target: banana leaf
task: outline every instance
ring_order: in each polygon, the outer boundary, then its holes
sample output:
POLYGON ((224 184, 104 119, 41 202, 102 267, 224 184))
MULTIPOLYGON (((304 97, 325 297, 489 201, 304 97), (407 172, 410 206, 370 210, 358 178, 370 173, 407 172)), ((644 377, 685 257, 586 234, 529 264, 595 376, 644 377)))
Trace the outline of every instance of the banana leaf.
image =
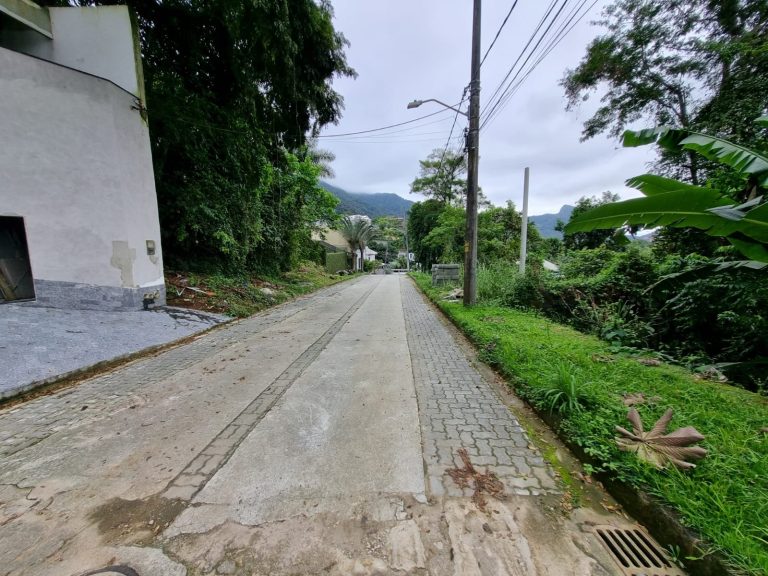
POLYGON ((625 182, 627 186, 638 190, 646 196, 650 196, 669 192, 684 191, 694 193, 711 191, 711 189, 682 182, 669 178, 652 174, 644 174, 629 179, 625 182))
POLYGON ((760 243, 768 243, 768 203, 746 210, 751 204, 734 206, 731 199, 715 190, 703 189, 694 194, 686 190, 665 193, 603 205, 578 216, 569 222, 565 228, 565 233, 583 232, 599 229, 618 228, 624 226, 641 225, 647 228, 658 226, 668 226, 682 228, 690 227, 700 229, 713 236, 728 237, 735 234, 740 234, 747 238, 760 243))
POLYGON ((755 174, 761 186, 768 186, 768 157, 724 139, 697 133, 692 133, 679 143, 682 147, 696 152, 711 160, 716 161, 730 166, 742 174, 755 174))
MULTIPOLYGON (((676 150, 685 149, 694 151, 711 160, 719 162, 730 166, 742 174, 752 174, 756 176, 761 186, 768 187, 768 156, 749 149, 725 139, 697 132, 668 127, 660 127, 636 131, 628 130, 623 133, 623 147, 634 147, 656 143, 663 148, 670 150, 676 150)), ((768 117, 761 117, 755 121, 761 125, 768 126, 768 117)))

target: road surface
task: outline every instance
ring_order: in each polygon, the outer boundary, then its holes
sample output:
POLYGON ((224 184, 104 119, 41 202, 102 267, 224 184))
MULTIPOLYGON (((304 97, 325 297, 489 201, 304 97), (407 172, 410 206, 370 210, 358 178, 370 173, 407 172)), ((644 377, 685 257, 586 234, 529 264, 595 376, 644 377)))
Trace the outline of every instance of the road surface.
POLYGON ((627 522, 584 509, 563 513, 561 488, 548 464, 486 380, 477 372, 444 323, 404 275, 369 276, 335 286, 205 334, 194 341, 86 381, 70 389, 0 411, 0 576, 74 576, 108 566, 129 567, 141 576, 217 574, 263 574, 598 575, 619 573, 590 530, 594 524, 627 522), (473 498, 476 474, 492 472, 484 503, 473 498), (473 477, 458 452, 462 447, 476 469, 473 477), (468 488, 459 485, 461 473, 468 477, 468 488))

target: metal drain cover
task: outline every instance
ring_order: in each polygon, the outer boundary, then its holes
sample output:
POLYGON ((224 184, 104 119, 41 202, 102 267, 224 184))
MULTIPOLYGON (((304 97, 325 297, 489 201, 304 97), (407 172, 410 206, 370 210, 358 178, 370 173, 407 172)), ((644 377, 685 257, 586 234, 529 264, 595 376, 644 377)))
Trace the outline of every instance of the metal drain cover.
POLYGON ((685 573, 675 566, 667 555, 651 537, 642 530, 621 528, 608 525, 601 525, 593 528, 594 533, 626 576, 685 576, 685 573))

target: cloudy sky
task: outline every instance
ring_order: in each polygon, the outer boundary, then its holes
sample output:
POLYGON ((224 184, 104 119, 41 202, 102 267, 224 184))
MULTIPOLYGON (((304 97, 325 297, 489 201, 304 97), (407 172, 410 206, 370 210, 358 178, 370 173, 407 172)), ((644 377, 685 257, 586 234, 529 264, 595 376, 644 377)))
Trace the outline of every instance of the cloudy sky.
MULTIPOLYGON (((352 44, 347 50, 348 60, 360 75, 355 79, 337 79, 333 85, 345 98, 345 111, 338 125, 323 130, 320 147, 336 153, 334 184, 352 192, 392 192, 413 200, 421 199, 408 191, 420 168, 418 162, 436 148, 444 148, 455 116, 450 111, 391 130, 361 136, 325 137, 397 124, 440 110, 439 104, 426 103, 417 109, 405 109, 410 100, 434 98, 450 104, 458 102, 470 76, 472 0, 333 0, 336 26, 352 44)), ((577 66, 589 42, 600 30, 591 24, 606 2, 601 0, 528 77, 500 113, 481 132, 480 186, 493 204, 502 205, 509 199, 521 207, 524 166, 531 167, 530 214, 556 212, 564 203, 574 203, 578 198, 611 190, 626 198, 633 194, 622 184, 628 178, 645 172, 653 154, 650 148, 624 149, 606 135, 581 144, 579 140, 582 123, 596 109, 599 93, 575 111, 566 112, 563 90, 558 84, 566 68, 577 66)), ((541 0, 520 0, 482 67, 481 111, 514 62, 550 4, 541 0)), ((482 53, 489 46, 514 0, 486 0, 483 4, 482 53)), ((453 138, 461 133, 467 121, 460 115, 453 138)), ((579 3, 572 0, 562 15, 579 3)))

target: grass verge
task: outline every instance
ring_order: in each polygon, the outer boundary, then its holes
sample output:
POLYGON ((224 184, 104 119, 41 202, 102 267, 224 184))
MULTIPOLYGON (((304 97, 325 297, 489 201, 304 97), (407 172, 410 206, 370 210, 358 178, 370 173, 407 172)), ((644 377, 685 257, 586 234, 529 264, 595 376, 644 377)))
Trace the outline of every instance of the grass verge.
POLYGON ((278 276, 228 276, 216 274, 201 274, 172 271, 166 272, 167 305, 223 314, 235 317, 246 317, 300 295, 308 293, 353 277, 329 274, 321 267, 313 263, 304 263, 295 269, 278 276))
POLYGON ((460 303, 441 300, 443 291, 432 288, 428 274, 413 274, 418 285, 478 347, 481 358, 504 374, 517 394, 543 413, 552 411, 552 389, 565 390, 566 397, 556 412, 557 432, 565 442, 577 447, 592 460, 588 466, 626 484, 641 488, 678 513, 681 522, 705 538, 698 553, 720 552, 737 573, 768 575, 768 434, 768 401, 763 397, 731 386, 700 380, 681 368, 667 365, 647 366, 634 357, 612 354, 606 343, 536 315, 498 306, 479 305, 466 310, 460 303), (701 444, 709 453, 691 472, 681 472, 674 468, 659 470, 616 448, 614 426, 629 428, 623 394, 642 393, 651 401, 636 405, 647 431, 668 407, 675 411, 669 431, 691 425, 706 437, 701 444), (574 380, 566 387, 556 388, 565 366, 574 380))

